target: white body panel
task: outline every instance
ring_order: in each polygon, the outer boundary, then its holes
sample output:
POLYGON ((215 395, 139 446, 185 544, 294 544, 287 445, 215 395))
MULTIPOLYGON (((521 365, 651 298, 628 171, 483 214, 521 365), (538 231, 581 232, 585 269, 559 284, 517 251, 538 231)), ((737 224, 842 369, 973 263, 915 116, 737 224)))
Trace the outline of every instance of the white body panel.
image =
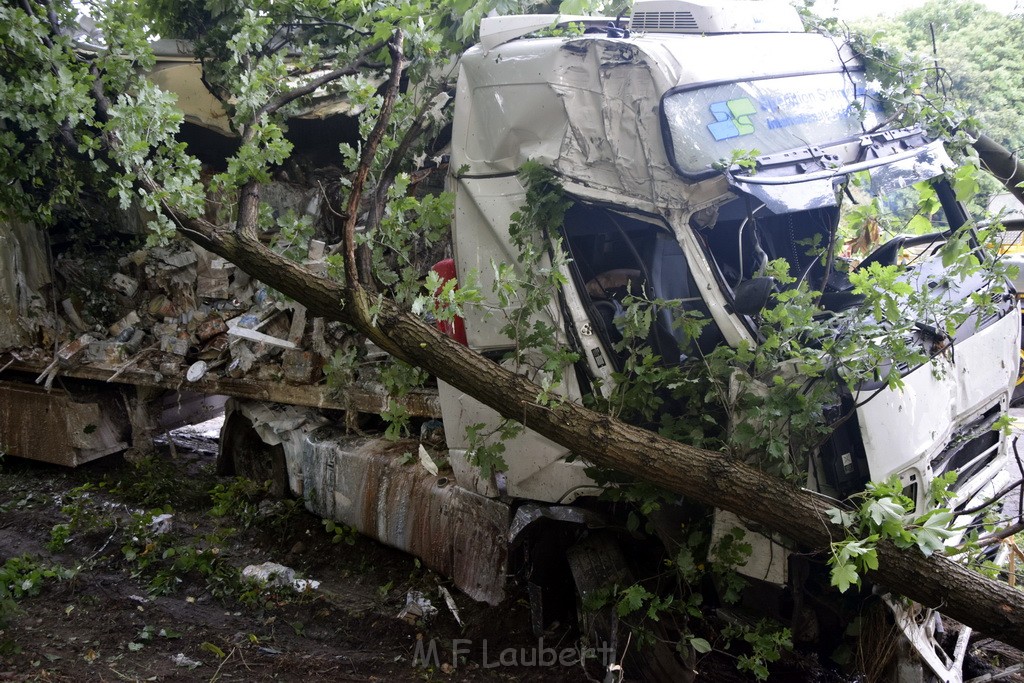
MULTIPOLYGON (((905 376, 903 390, 882 389, 876 396, 870 391, 859 392, 855 399, 866 403, 858 409, 860 429, 873 480, 882 480, 898 473, 905 484, 909 484, 911 475, 917 475, 917 481, 929 482, 932 476, 930 461, 946 448, 954 433, 994 407, 1005 410, 1018 370, 1017 346, 1007 341, 1018 338, 1021 322, 1017 315, 1009 314, 973 336, 956 345, 951 355, 944 354, 905 376)), ((1005 452, 1005 440, 1001 440, 999 448, 1003 451, 992 465, 997 470, 1002 468, 1005 452)), ((927 494, 926 486, 919 489, 919 505, 927 494)))

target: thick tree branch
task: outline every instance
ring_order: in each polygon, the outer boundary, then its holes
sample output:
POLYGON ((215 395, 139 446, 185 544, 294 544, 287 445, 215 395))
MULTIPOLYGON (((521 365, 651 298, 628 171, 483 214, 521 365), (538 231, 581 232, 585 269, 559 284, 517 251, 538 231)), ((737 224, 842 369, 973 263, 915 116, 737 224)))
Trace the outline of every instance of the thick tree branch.
POLYGON ((983 133, 974 133, 976 139, 973 144, 985 169, 995 176, 1015 198, 1024 203, 1024 189, 1018 186, 1024 182, 1024 165, 1020 161, 1016 153, 1009 150, 988 136, 983 133))
POLYGON ((343 246, 346 277, 349 288, 354 290, 372 284, 372 276, 364 263, 361 268, 357 257, 355 235, 360 203, 367 178, 374 161, 378 147, 390 122, 400 84, 400 80, 404 67, 403 45, 404 37, 400 29, 395 31, 388 46, 392 59, 391 73, 385 89, 377 120, 363 147, 356 173, 351 185, 346 211, 346 219, 343 231, 343 246))
POLYGON ((257 111, 253 117, 254 122, 258 121, 264 116, 272 114, 293 101, 314 92, 319 88, 339 78, 349 75, 354 75, 369 64, 367 57, 385 47, 385 42, 381 41, 359 51, 352 61, 348 64, 325 74, 301 86, 288 91, 266 104, 257 111))
POLYGON ((235 231, 251 239, 256 240, 259 213, 260 191, 260 184, 254 180, 249 180, 241 189, 239 195, 239 205, 235 231))

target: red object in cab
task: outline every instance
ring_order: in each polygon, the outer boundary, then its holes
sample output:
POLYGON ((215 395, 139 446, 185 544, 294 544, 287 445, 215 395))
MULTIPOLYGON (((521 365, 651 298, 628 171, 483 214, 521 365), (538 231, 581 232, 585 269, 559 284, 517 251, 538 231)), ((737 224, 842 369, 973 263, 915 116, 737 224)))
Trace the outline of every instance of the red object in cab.
MULTIPOLYGON (((437 320, 435 326, 439 331, 464 345, 468 345, 463 318, 456 316, 454 319, 446 321, 437 320)), ((454 260, 450 258, 436 263, 431 269, 437 273, 444 282, 457 278, 456 266, 454 260)), ((440 288, 434 294, 436 297, 440 292, 440 288)))

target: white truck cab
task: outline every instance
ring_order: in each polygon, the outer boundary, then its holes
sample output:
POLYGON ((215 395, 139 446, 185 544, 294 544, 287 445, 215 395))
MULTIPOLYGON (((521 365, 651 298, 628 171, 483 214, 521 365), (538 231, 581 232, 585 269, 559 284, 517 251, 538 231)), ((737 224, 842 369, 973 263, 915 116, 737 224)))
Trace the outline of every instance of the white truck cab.
MULTIPOLYGON (((527 196, 516 172, 529 159, 553 170, 573 202, 559 236, 571 260, 564 270, 568 283, 544 320, 576 341, 585 369, 565 377, 570 400, 612 386, 616 363, 611 314, 591 285, 607 273, 638 270, 655 297, 677 300, 711 321, 697 340, 669 339, 658 349, 663 357, 709 352, 719 344, 758 343, 756 317, 765 296, 762 270, 767 260, 786 259, 793 274, 821 293, 824 310, 841 311, 860 300, 833 261, 846 186, 854 174, 868 171, 871 193, 896 206, 898 195, 917 183, 932 183, 942 207, 933 218, 937 234, 893 236, 863 260, 892 265, 903 250, 915 246, 920 255, 907 270, 906 281, 956 300, 988 287, 982 279, 941 278, 943 267, 935 245, 970 220, 943 173, 954 166, 941 144, 917 129, 890 129, 862 66, 848 46, 825 35, 806 33, 794 9, 783 2, 636 0, 629 22, 587 17, 500 17, 483 20, 480 43, 462 56, 458 76, 449 183, 457 198, 452 240, 458 274, 478 273, 481 292, 490 292, 495 263, 517 261, 507 226, 527 196), (574 22, 583 30, 544 37, 525 35, 574 22)), ((955 507, 992 495, 1006 483, 1007 442, 991 425, 1007 411, 1018 368, 1020 321, 1013 296, 1005 296, 994 314, 961 325, 952 339, 935 339, 934 321, 920 321, 918 342, 930 350, 931 362, 901 369, 902 390, 865 382, 839 408, 850 415, 808 464, 807 487, 840 499, 896 474, 920 510, 927 505, 932 479, 957 469, 955 507)), ((498 421, 497 414, 442 383, 439 394, 456 482, 479 495, 565 504, 598 491, 569 450, 527 431, 506 445, 507 471, 485 480, 468 461, 467 426, 498 421)), ((931 621, 900 621, 925 664, 944 681, 960 680, 957 657, 932 646, 931 621)), ((465 311, 465 342, 481 352, 497 352, 513 346, 493 320, 494 303, 465 311)), ((749 573, 784 585, 787 579, 787 552, 775 552, 774 559, 749 563, 749 573)), ((764 537, 754 551, 768 556, 781 547, 764 537)))

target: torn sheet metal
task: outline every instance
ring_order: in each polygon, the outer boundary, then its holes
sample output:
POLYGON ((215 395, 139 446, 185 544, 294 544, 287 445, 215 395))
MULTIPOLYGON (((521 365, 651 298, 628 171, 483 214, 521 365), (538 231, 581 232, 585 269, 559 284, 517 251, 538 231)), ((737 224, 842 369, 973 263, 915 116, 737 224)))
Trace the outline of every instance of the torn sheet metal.
POLYGON ((528 502, 517 508, 510 527, 509 536, 509 542, 513 547, 519 541, 522 533, 535 522, 541 519, 549 519, 555 521, 574 524, 590 529, 604 528, 610 526, 610 522, 604 515, 588 509, 570 506, 552 505, 544 505, 528 502))
MULTIPOLYGON (((893 613, 897 626, 903 633, 914 652, 933 674, 933 679, 942 683, 963 683, 963 664, 972 631, 969 627, 963 626, 957 635, 952 654, 948 653, 936 644, 944 640, 942 618, 938 612, 915 603, 904 603, 901 599, 886 595, 882 599, 893 613)), ((906 672, 912 675, 900 677, 899 680, 911 680, 920 672, 906 672)), ((904 657, 904 667, 913 666, 911 658, 904 657)), ((917 676, 918 680, 924 680, 924 676, 917 676)))
MULTIPOLYGON (((452 168, 465 168, 464 176, 513 174, 528 158, 556 169, 568 182, 619 195, 618 203, 629 205, 690 206, 703 183, 685 183, 670 165, 663 138, 660 107, 662 96, 677 87, 719 81, 751 80, 771 75, 803 72, 812 62, 816 69, 842 71, 851 61, 830 38, 813 34, 678 35, 637 36, 627 39, 606 38, 599 34, 572 38, 552 38, 512 41, 487 51, 477 46, 466 53, 461 61, 456 103, 452 168)), ((698 113, 714 123, 711 111, 698 113)))
POLYGON ((74 395, 62 389, 49 390, 24 383, 0 381, 0 452, 50 463, 72 467, 127 448, 129 435, 128 415, 112 393, 74 395))
POLYGON ((310 433, 328 423, 327 419, 318 411, 302 407, 271 403, 230 399, 225 405, 225 417, 235 411, 241 412, 251 423, 262 441, 270 446, 282 445, 288 472, 290 490, 297 495, 303 495, 305 478, 303 472, 305 442, 310 433))
MULTIPOLYGON (((870 171, 873 192, 882 197, 942 174, 944 170, 955 166, 940 141, 933 141, 918 148, 905 149, 901 147, 887 156, 874 153, 880 145, 876 144, 867 149, 868 158, 831 169, 818 166, 819 170, 806 172, 799 169, 807 164, 797 163, 773 168, 750 175, 726 174, 731 185, 763 202, 771 212, 780 214, 838 205, 838 183, 845 181, 849 174, 864 171, 870 171)), ((865 146, 872 141, 865 137, 865 146)))
POLYGON ((421 558, 428 567, 452 578, 458 588, 474 599, 496 605, 504 596, 510 511, 506 503, 480 496, 456 485, 447 475, 432 475, 415 463, 406 463, 402 456, 405 451, 416 452, 416 442, 389 443, 377 438, 352 437, 330 427, 310 434, 305 452, 304 470, 306 507, 316 514, 350 525, 363 534, 421 558))

